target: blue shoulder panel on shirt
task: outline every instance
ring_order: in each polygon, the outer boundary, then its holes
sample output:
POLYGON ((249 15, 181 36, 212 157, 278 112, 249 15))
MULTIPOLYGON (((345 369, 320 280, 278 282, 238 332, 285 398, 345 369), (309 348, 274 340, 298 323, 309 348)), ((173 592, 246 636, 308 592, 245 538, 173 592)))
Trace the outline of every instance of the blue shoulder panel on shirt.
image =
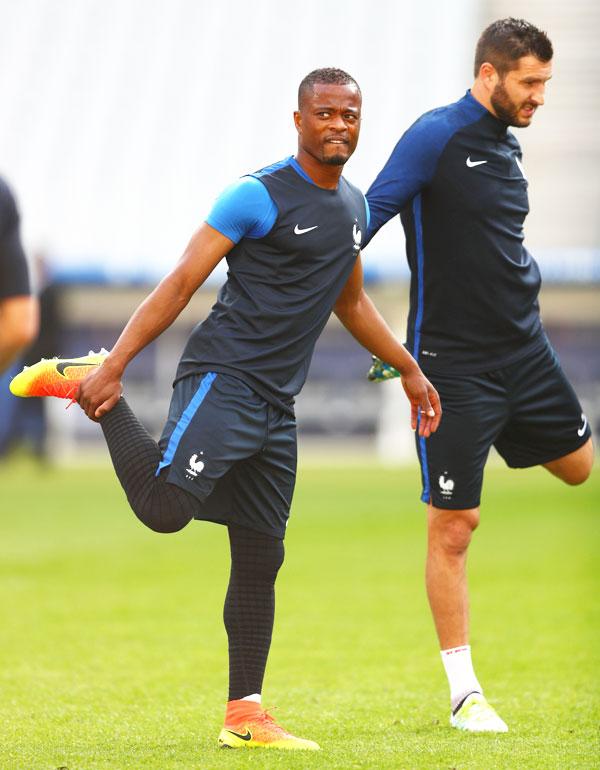
POLYGON ((235 243, 239 242, 243 237, 258 239, 268 234, 276 220, 278 211, 265 186, 255 176, 244 176, 225 189, 216 200, 210 213, 206 219, 207 223, 235 243))
POLYGON ((421 116, 403 135, 394 149, 389 159, 367 192, 367 197, 371 214, 371 221, 365 245, 380 228, 384 224, 403 209, 433 178, 439 158, 447 144, 455 133, 466 126, 479 120, 487 110, 468 93, 463 98, 453 104, 430 111, 421 116))
POLYGON ((284 159, 241 178, 226 188, 216 200, 206 220, 208 224, 237 244, 243 237, 258 239, 267 236, 277 219, 278 211, 276 206, 260 178, 287 166, 291 165, 298 174, 312 184, 314 183, 292 155, 284 159))

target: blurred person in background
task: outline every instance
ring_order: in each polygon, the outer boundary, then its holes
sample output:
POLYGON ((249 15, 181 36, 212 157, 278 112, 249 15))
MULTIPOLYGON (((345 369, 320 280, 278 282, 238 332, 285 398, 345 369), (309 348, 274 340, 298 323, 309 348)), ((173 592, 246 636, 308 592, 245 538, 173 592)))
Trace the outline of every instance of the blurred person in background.
MULTIPOLYGON (((538 294, 541 281, 538 266, 523 244, 523 224, 529 209, 526 178, 519 143, 508 127, 527 127, 544 101, 545 87, 552 74, 553 46, 545 33, 526 21, 510 18, 496 21, 484 30, 476 46, 474 86, 458 102, 426 113, 405 132, 366 195, 372 216, 367 241, 394 215, 401 214, 411 278, 407 346, 440 393, 445 416, 436 435, 416 437, 423 484, 422 500, 428 505, 428 545, 426 585, 451 694, 451 725, 472 732, 505 732, 508 727, 486 700, 471 661, 466 560, 471 536, 479 522, 484 465, 492 444, 511 468, 541 465, 568 484, 580 484, 590 475, 593 459, 591 431, 579 402, 545 334, 539 315, 538 294)), ((393 368, 376 359, 369 379, 382 380, 394 375, 393 368)))
MULTIPOLYGON (((47 431, 47 402, 43 399, 16 399, 4 387, 0 395, 0 400, 6 401, 6 408, 3 412, 3 419, 0 425, 0 458, 6 455, 13 449, 23 447, 30 451, 37 460, 45 463, 50 458, 46 441, 47 431)), ((38 298, 39 312, 39 331, 33 343, 19 358, 19 364, 31 366, 42 358, 51 358, 60 347, 61 318, 60 313, 60 286, 52 278, 52 272, 44 254, 38 252, 34 259, 33 280, 38 298)), ((9 372, 15 374, 13 365, 9 372)))
POLYGON ((0 374, 6 370, 15 360, 21 351, 29 345, 36 335, 38 328, 37 303, 31 292, 27 263, 20 236, 20 218, 15 199, 6 182, 0 177, 0 374))
POLYGON ((286 733, 261 706, 262 685, 273 630, 275 580, 284 558, 284 539, 296 477, 296 429, 294 399, 304 384, 315 343, 333 310, 361 344, 400 368, 403 384, 412 406, 412 423, 425 437, 437 428, 441 412, 437 395, 405 348, 396 340, 364 291, 359 246, 369 223, 365 196, 340 174, 358 143, 362 97, 357 82, 344 71, 329 68, 312 72, 300 83, 295 123, 298 135, 298 154, 238 180, 218 198, 211 212, 191 240, 181 260, 134 313, 109 355, 43 362, 20 374, 10 386, 17 395, 59 395, 76 397, 87 416, 100 422, 116 472, 134 511, 143 523, 158 532, 176 532, 194 517, 227 525, 231 551, 231 575, 223 612, 229 645, 229 698, 219 745, 234 748, 262 747, 310 750, 319 749, 317 743, 286 733), (157 445, 121 397, 121 379, 129 361, 173 322, 222 258, 228 258, 228 277, 208 318, 194 328, 179 362, 167 424, 157 445))
POLYGON ((20 366, 19 355, 33 340, 38 330, 38 307, 36 298, 32 295, 27 261, 21 241, 20 232, 20 218, 15 198, 5 181, 0 176, 0 458, 5 453, 13 438, 14 417, 19 404, 8 392, 8 383, 20 366))

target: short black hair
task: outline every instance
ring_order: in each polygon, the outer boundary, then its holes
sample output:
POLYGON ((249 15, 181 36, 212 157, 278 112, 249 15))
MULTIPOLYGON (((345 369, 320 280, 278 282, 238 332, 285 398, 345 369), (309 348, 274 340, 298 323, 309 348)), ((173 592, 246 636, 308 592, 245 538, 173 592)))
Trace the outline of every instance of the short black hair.
POLYGON ((477 78, 481 65, 485 62, 491 63, 498 72, 501 77, 516 66, 517 61, 523 56, 532 55, 544 63, 551 60, 553 56, 553 49, 552 44, 546 33, 525 20, 511 17, 495 21, 483 31, 478 41, 475 54, 474 73, 477 78))
POLYGON ((345 85, 352 85, 356 87, 360 96, 362 96, 359 85, 353 77, 341 69, 328 67, 330 68, 324 68, 316 69, 312 71, 304 77, 299 86, 298 93, 298 108, 301 108, 305 95, 313 90, 315 85, 320 84, 345 85))

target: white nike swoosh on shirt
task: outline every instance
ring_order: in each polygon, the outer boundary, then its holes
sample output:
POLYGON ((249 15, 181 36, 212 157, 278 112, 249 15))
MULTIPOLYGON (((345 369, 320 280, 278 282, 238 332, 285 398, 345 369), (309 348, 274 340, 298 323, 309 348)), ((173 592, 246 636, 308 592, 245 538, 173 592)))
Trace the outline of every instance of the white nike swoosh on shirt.
POLYGON ((587 418, 584 416, 582 416, 583 422, 583 424, 581 428, 577 430, 577 432, 578 436, 582 437, 584 435, 587 425, 587 418))
POLYGON ((487 160, 475 161, 471 161, 470 155, 466 160, 466 163, 467 167, 471 168, 488 162, 487 160))
POLYGON ((318 226, 314 226, 306 228, 301 229, 297 224, 294 229, 294 234, 299 235, 306 233, 310 231, 318 228, 318 226))

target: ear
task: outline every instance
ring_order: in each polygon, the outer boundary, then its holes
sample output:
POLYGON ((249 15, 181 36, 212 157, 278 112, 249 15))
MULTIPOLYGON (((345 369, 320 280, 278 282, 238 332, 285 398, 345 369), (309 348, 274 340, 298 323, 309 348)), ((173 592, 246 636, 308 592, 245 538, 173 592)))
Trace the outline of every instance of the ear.
POLYGON ((297 110, 293 112, 294 118, 294 122, 296 129, 299 134, 301 133, 301 126, 302 120, 300 111, 297 110))
POLYGON ((481 65, 478 76, 482 83, 488 91, 493 91, 500 79, 497 71, 491 63, 487 62, 483 62, 481 65))

